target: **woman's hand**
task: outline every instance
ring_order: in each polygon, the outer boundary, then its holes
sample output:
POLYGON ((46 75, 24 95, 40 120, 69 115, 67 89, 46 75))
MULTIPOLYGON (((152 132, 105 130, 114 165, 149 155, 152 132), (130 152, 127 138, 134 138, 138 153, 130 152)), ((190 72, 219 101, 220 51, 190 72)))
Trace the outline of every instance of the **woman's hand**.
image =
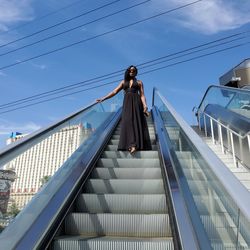
POLYGON ((96 103, 97 102, 99 103, 103 101, 103 98, 98 98, 100 99, 96 99, 96 103))
POLYGON ((148 108, 146 107, 144 107, 143 111, 146 116, 148 117, 150 114, 148 111, 148 108))

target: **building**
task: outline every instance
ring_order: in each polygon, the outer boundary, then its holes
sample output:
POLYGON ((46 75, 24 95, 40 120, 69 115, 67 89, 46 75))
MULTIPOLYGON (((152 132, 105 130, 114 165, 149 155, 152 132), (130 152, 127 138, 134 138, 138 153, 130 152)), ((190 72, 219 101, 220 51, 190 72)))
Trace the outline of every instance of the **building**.
POLYGON ((4 215, 7 211, 8 204, 10 197, 10 193, 11 185, 16 178, 16 175, 14 171, 8 170, 4 170, 0 169, 0 215, 4 215))
POLYGON ((243 60, 241 63, 231 69, 219 78, 220 85, 231 87, 242 88, 242 87, 246 88, 250 88, 250 58, 243 60))
MULTIPOLYGON (((79 146, 91 130, 91 125, 89 124, 82 124, 66 127, 58 131, 26 151, 14 159, 4 166, 4 169, 12 170, 15 171, 17 177, 10 191, 10 199, 14 201, 18 207, 20 209, 28 203, 36 192, 40 189, 43 182, 55 173, 79 146)), ((26 136, 20 133, 12 133, 10 137, 7 141, 8 144, 20 139, 26 136)))

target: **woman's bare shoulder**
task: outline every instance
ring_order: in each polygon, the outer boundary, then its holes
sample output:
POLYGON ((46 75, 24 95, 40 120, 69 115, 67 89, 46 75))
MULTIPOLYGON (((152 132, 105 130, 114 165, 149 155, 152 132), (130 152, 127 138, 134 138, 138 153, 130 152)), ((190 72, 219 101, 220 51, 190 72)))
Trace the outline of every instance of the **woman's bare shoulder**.
POLYGON ((141 80, 137 80, 137 82, 139 85, 143 85, 143 82, 141 80))

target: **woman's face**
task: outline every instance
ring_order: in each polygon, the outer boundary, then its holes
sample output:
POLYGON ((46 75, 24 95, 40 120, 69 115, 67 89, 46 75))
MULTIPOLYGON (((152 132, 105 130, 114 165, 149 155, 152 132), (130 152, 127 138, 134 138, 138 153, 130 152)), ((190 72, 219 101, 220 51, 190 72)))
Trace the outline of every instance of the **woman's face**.
POLYGON ((132 66, 129 70, 129 74, 131 77, 135 77, 136 75, 136 69, 133 67, 132 66))

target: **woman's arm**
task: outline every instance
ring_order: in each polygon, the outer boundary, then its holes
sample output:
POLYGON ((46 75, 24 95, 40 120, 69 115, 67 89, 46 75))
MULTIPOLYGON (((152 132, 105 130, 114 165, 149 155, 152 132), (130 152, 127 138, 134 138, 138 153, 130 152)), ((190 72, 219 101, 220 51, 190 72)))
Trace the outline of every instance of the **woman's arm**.
POLYGON ((123 82, 125 81, 121 81, 119 85, 111 92, 105 96, 99 99, 96 99, 97 102, 101 102, 112 97, 118 93, 119 91, 123 89, 123 82))

